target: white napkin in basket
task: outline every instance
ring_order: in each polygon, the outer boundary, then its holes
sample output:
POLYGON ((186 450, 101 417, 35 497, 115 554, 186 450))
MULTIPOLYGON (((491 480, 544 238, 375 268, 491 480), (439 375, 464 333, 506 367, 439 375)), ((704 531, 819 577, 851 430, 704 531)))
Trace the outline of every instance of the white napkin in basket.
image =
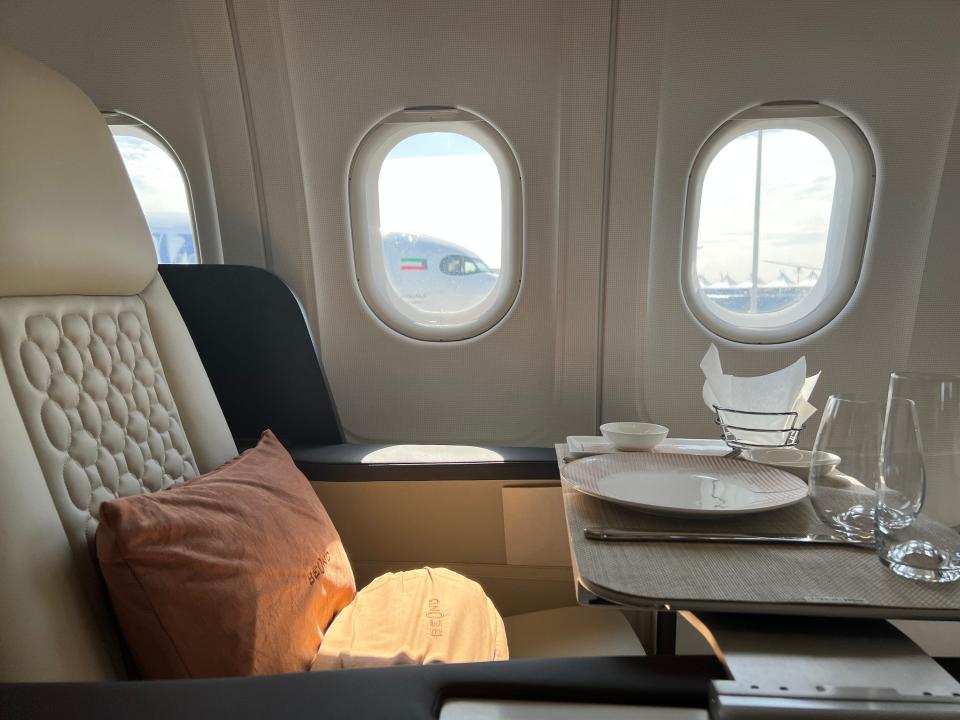
MULTIPOLYGON (((715 345, 711 344, 700 365, 706 379, 703 388, 703 400, 713 412, 713 406, 751 412, 798 412, 796 427, 802 426, 817 410, 808 400, 820 376, 820 372, 806 378, 806 358, 802 357, 788 367, 766 375, 751 377, 737 377, 723 373, 718 351, 715 345)), ((723 420, 729 424, 760 429, 782 430, 791 426, 792 418, 788 416, 767 416, 749 415, 727 412, 722 414, 723 420)), ((762 445, 778 445, 786 439, 785 434, 778 433, 731 430, 738 441, 762 445)))

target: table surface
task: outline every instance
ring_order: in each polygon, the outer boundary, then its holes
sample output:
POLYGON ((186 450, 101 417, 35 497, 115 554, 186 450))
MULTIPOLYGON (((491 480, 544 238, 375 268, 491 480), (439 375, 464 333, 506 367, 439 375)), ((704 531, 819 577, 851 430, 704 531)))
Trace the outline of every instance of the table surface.
MULTIPOLYGON (((584 495, 562 479, 563 499, 574 571, 584 605, 598 599, 625 605, 666 609, 907 619, 960 620, 960 583, 934 584, 903 579, 886 569, 871 550, 838 546, 749 545, 728 543, 618 542, 587 540, 582 533, 586 527, 625 528, 672 531, 781 532, 824 532, 808 500, 780 510, 715 520, 661 517, 584 495)), ((566 444, 555 446, 562 476, 569 452, 566 444)))

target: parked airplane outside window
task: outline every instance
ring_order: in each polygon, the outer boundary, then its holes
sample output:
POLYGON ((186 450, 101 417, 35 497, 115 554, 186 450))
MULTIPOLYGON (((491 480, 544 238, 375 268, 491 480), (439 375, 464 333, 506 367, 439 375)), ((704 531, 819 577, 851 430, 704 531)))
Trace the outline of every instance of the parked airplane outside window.
POLYGON ((379 174, 380 228, 384 244, 383 258, 388 278, 403 300, 423 310, 436 313, 458 312, 480 304, 493 291, 498 279, 501 250, 501 193, 499 173, 489 153, 475 140, 454 132, 426 132, 413 135, 398 143, 386 157, 379 174))

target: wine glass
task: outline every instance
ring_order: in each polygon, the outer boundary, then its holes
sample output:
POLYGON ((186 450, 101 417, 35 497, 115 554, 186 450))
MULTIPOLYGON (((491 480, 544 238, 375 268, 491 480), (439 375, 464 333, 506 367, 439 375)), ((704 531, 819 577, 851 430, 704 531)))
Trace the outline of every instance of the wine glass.
POLYGON ((811 502, 820 520, 836 533, 853 541, 872 541, 874 536, 876 493, 880 455, 879 450, 882 414, 880 401, 841 395, 831 395, 824 409, 813 450, 809 479, 811 502))
POLYGON ((880 480, 878 488, 878 509, 876 519, 878 550, 881 561, 897 574, 913 579, 934 582, 960 581, 960 376, 896 372, 891 375, 881 450, 880 480))

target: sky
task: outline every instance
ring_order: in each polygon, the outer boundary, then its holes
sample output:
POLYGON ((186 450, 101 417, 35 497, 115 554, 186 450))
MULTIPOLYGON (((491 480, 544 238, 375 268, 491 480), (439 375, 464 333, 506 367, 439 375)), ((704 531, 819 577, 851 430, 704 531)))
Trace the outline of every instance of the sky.
POLYGON ((115 135, 115 140, 120 151, 145 215, 182 215, 186 220, 186 224, 190 226, 190 211, 183 179, 177 164, 166 151, 146 140, 131 136, 115 135))
POLYGON ((185 183, 176 162, 164 149, 141 137, 126 135, 113 135, 119 149, 152 235, 159 261, 166 263, 197 263, 197 251, 193 238, 193 228, 185 183))
MULTIPOLYGON (((800 270, 801 279, 810 272, 809 268, 822 269, 835 185, 835 165, 827 148, 811 134, 798 130, 779 129, 763 131, 760 218, 760 245, 758 275, 761 284, 784 280, 781 273, 795 282, 799 270, 775 263, 787 263, 808 266, 800 270)), ((708 285, 728 275, 735 283, 750 282, 752 271, 756 164, 758 135, 756 131, 735 139, 721 149, 709 167, 704 180, 697 246, 697 272, 708 285)))
POLYGON ((459 133, 419 133, 400 142, 390 153, 384 162, 379 175, 379 193, 381 233, 394 231, 429 235, 461 245, 474 253, 491 268, 499 268, 501 261, 501 193, 499 173, 492 158, 480 144, 459 133))

